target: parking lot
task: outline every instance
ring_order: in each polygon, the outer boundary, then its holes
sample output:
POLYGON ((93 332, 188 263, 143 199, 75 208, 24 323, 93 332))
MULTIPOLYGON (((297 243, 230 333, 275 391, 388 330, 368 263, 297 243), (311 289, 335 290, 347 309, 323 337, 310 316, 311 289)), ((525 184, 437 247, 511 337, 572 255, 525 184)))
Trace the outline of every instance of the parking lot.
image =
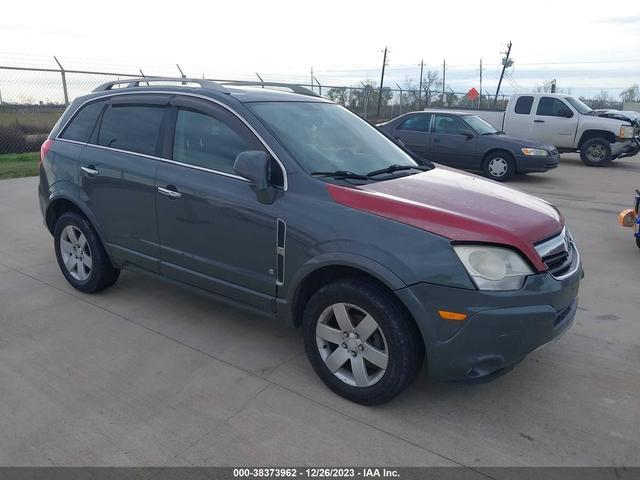
POLYGON ((477 466, 564 465, 640 466, 640 253, 629 230, 616 225, 618 211, 631 206, 635 187, 640 187, 640 157, 615 161, 607 168, 586 168, 575 155, 564 155, 558 170, 517 178, 512 185, 548 199, 562 210, 580 247, 586 272, 581 291, 580 308, 572 329, 557 341, 532 354, 509 374, 489 384, 432 384, 423 374, 407 392, 385 406, 372 408, 350 403, 330 392, 314 374, 304 355, 301 332, 141 275, 125 272, 115 287, 95 296, 83 295, 66 284, 55 261, 52 238, 42 224, 36 196, 37 178, 0 181, 0 465, 384 465, 477 466))

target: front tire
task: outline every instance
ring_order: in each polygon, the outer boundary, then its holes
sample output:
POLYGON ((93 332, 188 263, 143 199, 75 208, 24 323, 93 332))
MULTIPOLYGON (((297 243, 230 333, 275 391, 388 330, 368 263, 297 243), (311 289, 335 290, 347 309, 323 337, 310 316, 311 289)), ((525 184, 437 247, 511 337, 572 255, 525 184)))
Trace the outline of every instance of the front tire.
POLYGON ((74 212, 67 212, 60 216, 56 223, 54 230, 54 243, 57 261, 66 280, 76 289, 84 293, 95 293, 111 286, 116 282, 121 271, 113 267, 103 246, 90 222, 83 216, 74 212))
POLYGON ((600 138, 593 138, 586 141, 582 146, 580 150, 580 158, 585 165, 593 167, 604 166, 612 160, 611 144, 606 139, 600 138))
POLYGON ((496 181, 503 182, 512 178, 515 173, 515 162, 512 156, 505 152, 494 152, 486 157, 483 164, 483 171, 486 177, 496 181))
POLYGON ((354 402, 365 405, 378 405, 389 401, 409 386, 416 376, 422 363, 424 347, 419 333, 396 300, 385 289, 370 281, 355 279, 345 279, 324 286, 314 294, 305 308, 303 322, 305 349, 310 362, 316 373, 329 388, 338 394, 354 402))

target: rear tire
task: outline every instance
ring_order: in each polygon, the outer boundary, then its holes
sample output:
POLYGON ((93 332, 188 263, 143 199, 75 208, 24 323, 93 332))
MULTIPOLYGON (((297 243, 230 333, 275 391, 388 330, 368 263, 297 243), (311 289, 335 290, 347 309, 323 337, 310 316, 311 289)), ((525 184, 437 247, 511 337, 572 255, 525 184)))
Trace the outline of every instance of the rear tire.
POLYGON ((606 165, 608 163, 612 160, 611 146, 607 139, 601 138, 591 138, 584 143, 580 149, 580 157, 583 163, 588 166, 595 167, 606 165))
POLYGON ((316 373, 328 387, 336 393, 354 402, 365 405, 378 405, 389 401, 410 385, 417 375, 421 366, 424 353, 424 345, 418 330, 396 300, 382 287, 370 281, 359 279, 345 279, 323 286, 312 296, 304 311, 303 322, 305 349, 310 362, 316 373))
POLYGON ((84 293, 96 293, 113 285, 119 277, 120 270, 113 267, 95 230, 88 220, 83 216, 74 212, 67 212, 60 216, 55 225, 54 232, 54 243, 57 261, 66 280, 76 289, 84 293))
POLYGON ((485 176, 493 180, 503 182, 512 178, 515 173, 515 162, 512 155, 506 152, 494 152, 486 157, 483 163, 483 171, 485 176))

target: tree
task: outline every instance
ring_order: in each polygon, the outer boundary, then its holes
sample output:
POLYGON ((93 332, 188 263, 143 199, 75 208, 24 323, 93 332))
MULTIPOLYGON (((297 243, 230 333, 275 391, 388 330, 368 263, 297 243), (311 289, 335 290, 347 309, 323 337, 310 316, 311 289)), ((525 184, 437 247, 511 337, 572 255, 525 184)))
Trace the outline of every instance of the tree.
POLYGON ((636 83, 630 87, 620 93, 620 97, 623 102, 640 102, 640 86, 636 83))
POLYGON ((336 87, 330 89, 327 94, 327 97, 331 100, 339 104, 344 106, 348 104, 349 97, 349 93, 347 87, 336 87))

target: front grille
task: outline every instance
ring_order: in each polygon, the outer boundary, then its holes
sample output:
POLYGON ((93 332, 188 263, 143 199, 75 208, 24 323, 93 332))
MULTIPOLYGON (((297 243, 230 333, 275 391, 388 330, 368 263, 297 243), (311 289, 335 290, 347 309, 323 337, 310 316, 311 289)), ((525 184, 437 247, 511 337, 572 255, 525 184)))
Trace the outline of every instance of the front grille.
POLYGON ((570 273, 577 260, 577 251, 570 233, 565 228, 559 234, 536 245, 535 247, 545 265, 548 267, 550 273, 557 278, 570 273))

